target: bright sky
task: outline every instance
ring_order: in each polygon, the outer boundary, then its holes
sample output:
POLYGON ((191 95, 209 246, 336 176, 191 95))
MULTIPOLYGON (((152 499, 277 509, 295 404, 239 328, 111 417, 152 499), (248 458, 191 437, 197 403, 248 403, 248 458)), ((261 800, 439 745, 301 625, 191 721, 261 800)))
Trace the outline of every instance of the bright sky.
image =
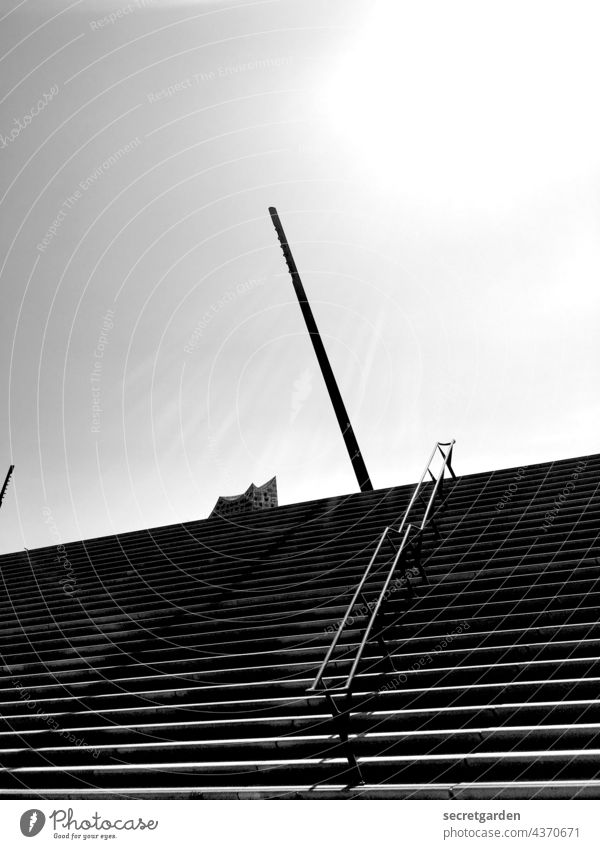
POLYGON ((464 473, 591 453, 599 450, 600 146, 598 7, 594 2, 373 2, 369 0, 278 0, 174 3, 154 1, 0 2, 1 477, 13 461, 16 473, 0 513, 1 552, 205 517, 220 494, 233 495, 277 475, 281 503, 355 491, 356 484, 266 209, 274 204, 280 212, 375 487, 416 481, 434 441, 456 438, 455 467, 464 473))

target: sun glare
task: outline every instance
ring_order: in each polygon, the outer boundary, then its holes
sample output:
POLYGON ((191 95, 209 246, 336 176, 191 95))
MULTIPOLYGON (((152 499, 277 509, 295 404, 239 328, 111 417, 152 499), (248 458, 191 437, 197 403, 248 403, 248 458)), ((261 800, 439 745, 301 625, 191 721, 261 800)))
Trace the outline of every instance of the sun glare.
POLYGON ((318 111, 338 151, 371 181, 422 201, 476 204, 504 203, 564 180, 599 172, 600 116, 595 104, 600 65, 587 3, 569 7, 567 19, 564 5, 532 3, 431 2, 419 3, 378 2, 342 54, 336 56, 318 96, 318 111))

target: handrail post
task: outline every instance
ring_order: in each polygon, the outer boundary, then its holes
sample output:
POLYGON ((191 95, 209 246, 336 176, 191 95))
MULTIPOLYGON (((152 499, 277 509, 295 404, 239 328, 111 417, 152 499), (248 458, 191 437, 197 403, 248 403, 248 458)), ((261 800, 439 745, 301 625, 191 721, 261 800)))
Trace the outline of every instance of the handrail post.
POLYGON ((347 760, 351 770, 357 777, 357 781, 353 783, 360 785, 365 784, 360 766, 353 749, 349 738, 350 706, 350 695, 347 696, 347 707, 345 711, 340 711, 333 696, 329 693, 325 693, 325 697, 330 707, 330 711, 347 760))

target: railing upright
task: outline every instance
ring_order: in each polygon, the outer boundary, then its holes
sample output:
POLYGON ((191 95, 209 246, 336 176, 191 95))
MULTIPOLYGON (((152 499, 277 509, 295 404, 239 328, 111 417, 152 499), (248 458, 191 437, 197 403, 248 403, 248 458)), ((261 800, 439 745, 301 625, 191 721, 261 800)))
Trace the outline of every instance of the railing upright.
POLYGON ((439 448, 441 454, 444 459, 441 471, 435 480, 434 487, 426 508, 419 530, 423 532, 429 518, 429 515, 439 489, 443 488, 444 472, 447 466, 453 478, 456 478, 451 466, 452 452, 455 440, 453 440, 449 443, 438 443, 436 447, 439 448), (446 456, 441 449, 441 445, 449 445, 449 449, 446 456))

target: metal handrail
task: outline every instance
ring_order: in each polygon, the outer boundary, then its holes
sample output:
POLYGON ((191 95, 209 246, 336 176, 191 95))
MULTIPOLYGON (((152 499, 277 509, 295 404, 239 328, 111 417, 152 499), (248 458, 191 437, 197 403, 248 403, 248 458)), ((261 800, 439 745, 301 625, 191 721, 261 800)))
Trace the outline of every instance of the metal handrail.
POLYGON ((309 692, 315 692, 318 688, 325 670, 336 647, 342 632, 349 618, 374 563, 381 547, 390 529, 388 525, 384 530, 380 538, 376 548, 353 596, 351 601, 322 663, 313 684, 308 689, 309 692))
MULTIPOLYGON (((430 467, 437 450, 439 450, 444 460, 441 473, 436 482, 434 493, 434 498, 440 481, 443 477, 445 467, 447 466, 453 477, 455 476, 450 464, 452 456, 452 450, 456 440, 452 440, 448 443, 436 442, 422 475, 416 486, 405 512, 402 520, 398 529, 398 533, 401 533, 415 501, 419 494, 425 478, 429 472, 431 476, 430 467), (445 455, 442 450, 442 447, 449 447, 448 453, 445 455)), ((425 516, 421 524, 421 530, 423 530, 427 521, 429 510, 426 510, 425 516)))
POLYGON ((440 451, 444 460, 441 471, 436 481, 421 524, 420 530, 423 531, 427 523, 430 511, 435 499, 438 489, 444 478, 444 471, 447 466, 453 478, 456 477, 451 465, 452 452, 455 441, 454 439, 449 443, 437 443, 437 447, 440 451), (449 446, 448 452, 445 456, 440 446, 449 446))
MULTIPOLYGON (((389 525, 385 528, 379 539, 377 546, 356 589, 323 661, 311 686, 307 688, 307 692, 346 695, 350 697, 354 677, 398 563, 409 545, 409 536, 412 525, 408 524, 401 542, 396 551, 393 561, 373 609, 347 678, 341 686, 335 687, 320 686, 326 669, 364 585, 371 571, 382 545, 390 530, 389 525)), ((447 467, 454 479, 456 477, 451 465, 452 455, 455 439, 447 443, 436 442, 423 473, 416 487, 405 511, 397 533, 402 534, 411 510, 428 473, 435 483, 429 499, 425 507, 424 516, 415 536, 423 533, 439 488, 447 467), (430 469, 431 464, 438 448, 443 458, 442 468, 436 479, 430 469), (441 448, 448 448, 446 455, 441 448)))
POLYGON ((336 688, 336 691, 349 693, 360 661, 372 630, 381 606, 401 555, 406 545, 411 526, 409 523, 401 543, 398 549, 376 603, 372 611, 370 619, 357 652, 353 663, 343 688, 336 688))

